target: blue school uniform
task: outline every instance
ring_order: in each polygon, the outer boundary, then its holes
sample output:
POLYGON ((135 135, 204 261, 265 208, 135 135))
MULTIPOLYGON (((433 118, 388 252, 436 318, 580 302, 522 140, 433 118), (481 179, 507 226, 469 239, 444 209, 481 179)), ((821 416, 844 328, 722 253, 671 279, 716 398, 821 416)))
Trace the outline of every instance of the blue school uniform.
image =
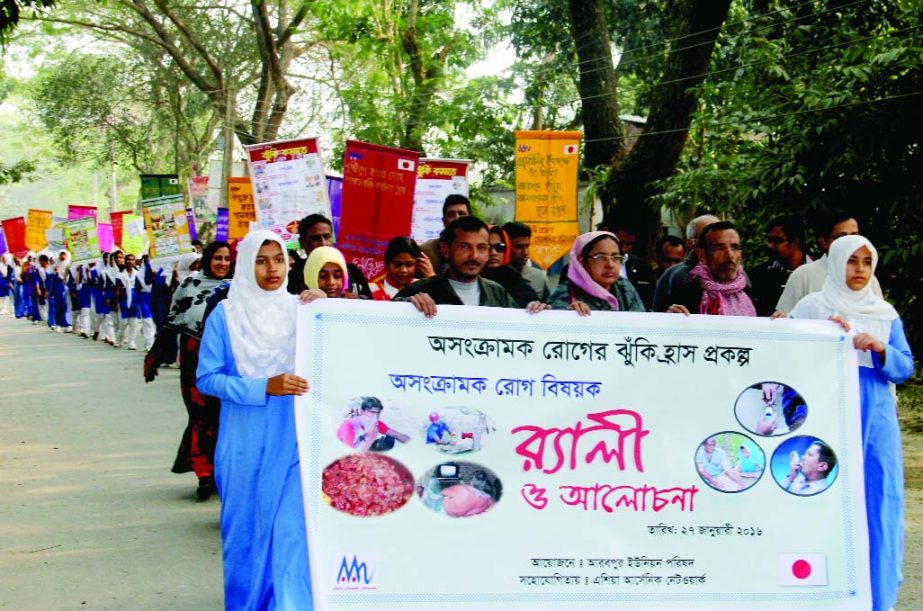
POLYGON ((46 285, 49 297, 49 305, 48 318, 49 326, 67 327, 71 326, 69 312, 69 299, 68 288, 64 280, 54 271, 46 273, 46 285))
POLYGON ((904 487, 900 431, 894 399, 888 383, 901 383, 913 375, 913 357, 904 333, 902 320, 898 318, 892 321, 889 340, 885 347, 885 362, 883 366, 876 352, 871 354, 873 367, 859 367, 866 501, 869 531, 870 560, 873 606, 873 611, 885 611, 897 604, 897 592, 903 578, 900 565, 903 557, 904 531, 903 501, 904 487))
POLYGON ((221 399, 219 434, 215 458, 215 479, 222 502, 221 513, 226 608, 254 610, 275 609, 293 609, 308 611, 313 608, 303 505, 292 396, 270 396, 266 394, 267 378, 241 378, 232 351, 224 307, 221 302, 208 318, 200 347, 196 384, 200 392, 221 399))
POLYGON ((0 275, 0 298, 10 297, 12 293, 13 281, 13 266, 8 266, 7 273, 0 275))
POLYGON ((29 274, 29 285, 28 287, 30 300, 29 316, 35 322, 42 322, 42 318, 40 310, 40 305, 45 305, 46 301, 43 295, 44 286, 43 273, 39 271, 39 267, 31 267, 29 274))
POLYGON ((16 318, 29 317, 31 310, 31 303, 30 292, 28 286, 28 279, 30 274, 26 272, 24 281, 18 278, 14 278, 13 294, 14 298, 14 310, 16 318))

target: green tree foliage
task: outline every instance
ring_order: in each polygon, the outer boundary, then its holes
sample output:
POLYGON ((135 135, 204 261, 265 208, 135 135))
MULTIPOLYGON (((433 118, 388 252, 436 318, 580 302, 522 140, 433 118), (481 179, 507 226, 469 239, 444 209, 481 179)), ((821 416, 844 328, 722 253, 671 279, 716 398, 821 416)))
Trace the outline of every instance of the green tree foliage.
POLYGON ((34 12, 40 12, 55 6, 55 0, 0 0, 0 46, 5 45, 8 41, 9 37, 13 31, 18 25, 24 10, 30 10, 34 12))
POLYGON ((923 302, 919 299, 923 265, 923 219, 920 196, 923 179, 920 145, 923 125, 918 116, 923 93, 923 38, 918 1, 869 1, 836 3, 770 3, 763 12, 739 12, 747 17, 721 40, 707 81, 699 88, 700 106, 693 125, 693 137, 676 174, 662 183, 662 194, 657 201, 676 209, 703 208, 731 215, 748 225, 749 253, 759 253, 766 221, 781 213, 799 213, 810 223, 816 214, 833 207, 850 209, 859 220, 863 231, 879 248, 881 259, 878 275, 890 297, 905 316, 913 338, 918 342, 923 332, 923 302))
POLYGON ((143 56, 135 55, 128 61, 113 55, 90 55, 72 54, 42 71, 32 86, 31 99, 37 117, 52 135, 64 162, 87 160, 103 165, 112 160, 113 146, 116 159, 140 173, 185 171, 193 163, 200 162, 209 142, 210 131, 217 121, 206 98, 156 63, 145 64, 143 56))
POLYGON ((465 155, 481 151, 490 146, 484 139, 500 136, 501 121, 508 114, 502 101, 492 104, 509 85, 500 79, 486 78, 465 82, 464 70, 483 56, 487 45, 495 39, 491 8, 480 2, 420 0, 361 0, 344 4, 335 0, 319 0, 310 7, 333 66, 337 101, 335 117, 341 126, 338 135, 416 150, 465 155), (473 27, 466 29, 456 24, 459 15, 465 15, 473 27), (473 142, 470 149, 463 145, 463 141, 473 142))

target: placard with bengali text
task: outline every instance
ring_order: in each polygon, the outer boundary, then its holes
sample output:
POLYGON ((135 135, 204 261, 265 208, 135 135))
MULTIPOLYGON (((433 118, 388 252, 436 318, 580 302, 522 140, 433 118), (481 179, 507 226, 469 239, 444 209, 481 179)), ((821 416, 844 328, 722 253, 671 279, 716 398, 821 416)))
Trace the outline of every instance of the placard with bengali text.
POLYGON ((546 312, 441 306, 434 319, 426 319, 409 304, 320 300, 299 309, 296 373, 309 379, 311 392, 296 399, 296 421, 316 609, 693 609, 869 609, 870 599, 856 353, 846 335, 829 322, 654 314, 546 312))

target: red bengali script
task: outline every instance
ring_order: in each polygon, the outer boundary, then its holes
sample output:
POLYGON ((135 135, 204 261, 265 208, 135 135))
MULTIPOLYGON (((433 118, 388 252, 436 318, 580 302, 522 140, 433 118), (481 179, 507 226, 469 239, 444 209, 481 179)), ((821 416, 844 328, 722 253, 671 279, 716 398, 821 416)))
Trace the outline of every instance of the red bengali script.
MULTIPOLYGON (((515 447, 515 452, 525 458, 522 469, 527 472, 534 468, 546 474, 554 474, 565 468, 574 472, 580 465, 590 465, 600 460, 607 464, 614 461, 619 471, 633 470, 643 474, 642 441, 651 432, 644 428, 642 417, 636 411, 625 409, 615 409, 586 415, 589 423, 579 421, 573 426, 564 428, 523 425, 512 429, 513 436, 524 432, 529 436, 515 447)), ((650 511, 658 512, 677 504, 681 511, 693 511, 697 486, 660 488, 646 484, 637 486, 597 483, 586 486, 561 485, 559 499, 566 505, 589 511, 603 511, 611 513, 616 509, 623 508, 637 512, 650 511)), ((547 489, 533 483, 525 483, 520 491, 524 499, 534 509, 543 510, 548 504, 547 489)))

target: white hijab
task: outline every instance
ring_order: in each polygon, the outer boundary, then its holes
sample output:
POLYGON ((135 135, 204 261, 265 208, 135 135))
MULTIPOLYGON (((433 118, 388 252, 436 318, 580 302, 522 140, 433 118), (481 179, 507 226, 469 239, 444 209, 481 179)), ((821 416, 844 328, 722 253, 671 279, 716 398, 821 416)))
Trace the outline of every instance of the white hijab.
MULTIPOLYGON (((839 315, 849 322, 854 332, 867 332, 885 343, 889 343, 891 322, 899 316, 893 306, 873 292, 870 281, 863 289, 857 291, 850 289, 846 283, 846 267, 849 257, 864 246, 870 251, 872 258, 872 275, 877 267, 878 258, 877 251, 868 238, 858 235, 847 235, 834 241, 828 252, 827 275, 822 290, 808 295, 798 302, 791 314, 791 318, 805 318, 826 319, 833 315, 839 315)), ((872 366, 870 355, 866 353, 860 353, 859 360, 861 366, 872 366)))
POLYGON ((287 292, 286 283, 288 268, 288 257, 285 245, 276 233, 266 230, 252 231, 239 243, 234 278, 227 299, 224 304, 232 350, 238 370, 243 377, 265 378, 294 371, 297 298, 287 292), (285 259, 282 286, 272 291, 266 291, 258 286, 255 276, 255 260, 260 249, 265 241, 272 241, 278 244, 285 259))

